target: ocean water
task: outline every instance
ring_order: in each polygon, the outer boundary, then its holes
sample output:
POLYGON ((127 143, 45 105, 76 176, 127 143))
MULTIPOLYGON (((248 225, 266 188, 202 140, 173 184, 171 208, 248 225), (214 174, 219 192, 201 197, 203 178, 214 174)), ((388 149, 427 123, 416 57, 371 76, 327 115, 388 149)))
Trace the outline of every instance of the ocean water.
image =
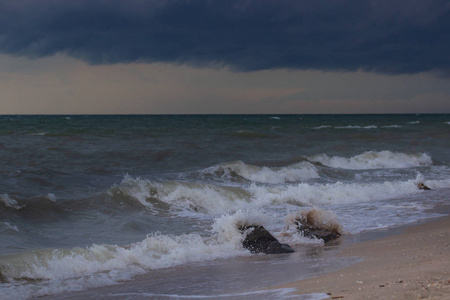
MULTIPOLYGON (((24 299, 41 296, 58 297, 77 291, 89 291, 95 298, 95 289, 133 283, 131 290, 108 295, 114 298, 259 298, 263 292, 257 289, 278 282, 274 277, 288 276, 293 281, 297 273, 284 267, 294 263, 309 269, 328 263, 317 256, 325 248, 322 242, 305 238, 292 229, 291 219, 302 211, 315 208, 323 213, 324 221, 339 223, 346 235, 397 226, 439 216, 439 207, 447 205, 450 193, 450 114, 412 115, 201 115, 127 116, 0 116, 0 299, 24 299), (293 254, 274 256, 252 254, 241 246, 243 236, 236 227, 245 223, 263 225, 282 242, 290 244, 297 252, 293 254), (246 273, 238 267, 249 260, 257 274, 259 265, 280 265, 279 275, 259 279, 264 285, 245 286, 236 274, 246 273), (212 275, 216 271, 203 271, 219 264, 230 279, 226 285, 234 286, 234 290, 208 286, 200 273, 212 275), (183 284, 175 278, 187 270, 199 277, 183 284), (416 187, 420 181, 432 189, 427 192, 416 187), (139 288, 154 282, 151 291, 139 288)), ((265 295, 283 295, 288 292, 276 290, 265 295)), ((323 295, 308 295, 309 299, 320 299, 323 295)))

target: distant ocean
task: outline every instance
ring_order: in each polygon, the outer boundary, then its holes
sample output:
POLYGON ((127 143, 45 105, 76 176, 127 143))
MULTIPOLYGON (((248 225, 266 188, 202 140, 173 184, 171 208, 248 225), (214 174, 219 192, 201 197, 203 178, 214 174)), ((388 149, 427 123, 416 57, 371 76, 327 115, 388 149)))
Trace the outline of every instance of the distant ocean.
MULTIPOLYGON (((317 252, 324 248, 321 241, 304 238, 289 228, 289 217, 302 210, 314 208, 329 212, 349 235, 407 224, 439 216, 439 206, 448 205, 450 193, 450 114, 410 114, 403 115, 113 115, 0 116, 0 299, 23 299, 40 296, 62 297, 70 292, 89 291, 94 298, 96 289, 130 283, 144 277, 148 280, 127 294, 111 294, 110 297, 155 299, 216 297, 231 298, 258 295, 256 285, 243 288, 238 262, 255 256, 254 267, 264 264, 297 264, 300 272, 303 266, 319 268, 322 261, 314 254, 299 257, 294 254, 272 255, 254 255, 241 247, 242 236, 236 228, 238 223, 257 223, 263 225, 282 242, 290 245, 300 254, 305 247, 317 252), (200 280, 193 281, 175 276, 201 267, 207 268, 216 265, 229 269, 236 279, 217 287, 200 280), (416 185, 421 182, 428 186, 430 191, 419 190, 416 185), (153 284, 151 292, 143 287, 153 284)), ((275 274, 265 285, 277 284, 279 275, 275 274)), ((291 281, 298 279, 295 272, 289 272, 291 281)), ((255 271, 255 282, 262 272, 255 271)))

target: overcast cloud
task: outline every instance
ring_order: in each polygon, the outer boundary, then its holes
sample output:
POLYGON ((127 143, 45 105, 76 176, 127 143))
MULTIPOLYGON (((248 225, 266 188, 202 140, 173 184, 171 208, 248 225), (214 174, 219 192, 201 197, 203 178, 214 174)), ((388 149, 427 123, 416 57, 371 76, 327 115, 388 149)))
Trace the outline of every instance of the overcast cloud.
POLYGON ((305 70, 362 71, 393 74, 405 74, 431 71, 448 76, 450 72, 450 0, 295 0, 275 1, 258 0, 190 1, 178 0, 156 1, 132 0, 125 1, 107 0, 59 1, 55 0, 0 0, 0 53, 31 57, 44 57, 60 53, 84 60, 92 64, 104 64, 138 62, 160 62, 209 67, 227 66, 234 70, 249 71, 285 68, 305 70))

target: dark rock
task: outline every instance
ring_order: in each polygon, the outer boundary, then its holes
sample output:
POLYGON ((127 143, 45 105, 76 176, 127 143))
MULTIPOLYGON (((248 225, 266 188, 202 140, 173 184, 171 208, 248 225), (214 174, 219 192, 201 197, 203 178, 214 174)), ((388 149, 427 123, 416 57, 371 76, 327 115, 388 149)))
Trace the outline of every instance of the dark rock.
POLYGON ((302 233, 305 237, 312 238, 322 239, 326 243, 333 240, 338 239, 341 235, 341 228, 340 224, 330 220, 327 222, 323 222, 323 215, 328 214, 324 211, 320 211, 316 209, 313 209, 309 211, 303 211, 301 215, 294 222, 297 227, 297 230, 302 233))
POLYGON ((269 244, 266 250, 266 253, 269 254, 274 254, 291 253, 296 252, 287 244, 282 244, 277 241, 274 241, 269 244))
POLYGON ((327 243, 340 237, 341 234, 339 232, 327 230, 322 228, 299 224, 297 228, 301 232, 302 232, 305 237, 312 238, 322 239, 325 243, 327 243))
POLYGON ((243 242, 243 247, 249 250, 253 253, 258 253, 262 252, 268 254, 272 254, 291 253, 295 251, 287 244, 282 244, 266 230, 263 226, 257 225, 251 225, 249 226, 244 226, 239 229, 243 232, 252 230, 247 235, 243 242))
POLYGON ((421 182, 420 181, 417 185, 418 188, 424 190, 431 190, 430 188, 425 185, 421 182))

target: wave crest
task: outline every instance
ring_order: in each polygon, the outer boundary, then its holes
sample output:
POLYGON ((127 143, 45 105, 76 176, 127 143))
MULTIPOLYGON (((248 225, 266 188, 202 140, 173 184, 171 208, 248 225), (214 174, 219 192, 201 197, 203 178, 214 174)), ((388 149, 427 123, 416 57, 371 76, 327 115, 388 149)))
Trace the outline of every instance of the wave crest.
POLYGON ((238 211, 240 209, 260 209, 270 205, 291 204, 298 206, 333 205, 360 203, 385 200, 417 193, 424 192, 416 187, 418 183, 422 182, 431 188, 450 188, 450 180, 446 179, 440 180, 426 180, 419 172, 416 178, 404 181, 390 181, 374 183, 355 182, 351 183, 339 182, 323 184, 317 183, 303 183, 279 186, 269 186, 253 183, 245 187, 224 186, 184 182, 172 182, 158 183, 141 179, 135 179, 128 177, 123 180, 126 184, 118 187, 121 193, 125 194, 150 209, 155 210, 156 206, 165 205, 170 211, 179 215, 186 215, 199 214, 214 215, 238 211))
POLYGON ((252 194, 252 198, 261 203, 283 204, 288 203, 300 206, 331 205, 338 205, 369 202, 374 201, 380 201, 423 192, 417 188, 417 183, 422 182, 432 188, 450 188, 450 179, 436 180, 427 180, 419 173, 416 178, 404 181, 388 181, 381 183, 347 183, 339 182, 328 184, 310 184, 302 183, 285 187, 271 188, 253 185, 248 189, 252 194))
POLYGON ((3 194, 1 195, 0 196, 0 203, 4 205, 5 207, 14 209, 19 210, 23 208, 23 206, 19 204, 16 200, 11 198, 8 194, 3 194))
POLYGON ((248 254, 240 246, 232 243, 221 244, 215 239, 207 239, 197 234, 189 234, 177 236, 155 233, 148 236, 144 240, 126 247, 114 245, 93 245, 87 248, 57 249, 43 249, 8 255, 0 257, 0 279, 5 282, 11 282, 12 285, 4 296, 9 299, 14 299, 30 296, 34 297, 58 293, 62 291, 72 291, 101 286, 116 284, 125 280, 131 280, 134 276, 144 273, 148 270, 162 269, 188 263, 214 260, 220 258, 226 258, 248 254), (17 279, 21 280, 40 281, 40 285, 16 286, 13 284, 17 279))
POLYGON ((241 161, 235 161, 211 167, 202 171, 203 174, 211 174, 223 178, 230 179, 235 177, 239 177, 252 182, 256 182, 274 184, 297 182, 300 182, 308 179, 319 178, 319 175, 315 166, 309 162, 302 162, 291 165, 285 167, 273 168, 263 166, 263 167, 247 164, 241 161))
POLYGON ((190 212, 212 214, 223 213, 239 207, 246 206, 251 196, 249 192, 242 188, 231 186, 221 186, 212 184, 185 182, 164 182, 160 183, 138 178, 136 179, 126 176, 120 185, 114 188, 118 192, 137 200, 141 204, 150 209, 155 211, 163 204, 171 210, 178 213, 185 213, 190 212))
POLYGON ((335 168, 359 170, 370 169, 393 168, 407 168, 423 166, 429 166, 433 164, 430 156, 424 153, 411 154, 401 153, 396 153, 389 151, 382 151, 378 152, 374 151, 369 151, 349 158, 337 156, 330 156, 323 154, 309 158, 310 161, 322 164, 323 165, 335 168))

